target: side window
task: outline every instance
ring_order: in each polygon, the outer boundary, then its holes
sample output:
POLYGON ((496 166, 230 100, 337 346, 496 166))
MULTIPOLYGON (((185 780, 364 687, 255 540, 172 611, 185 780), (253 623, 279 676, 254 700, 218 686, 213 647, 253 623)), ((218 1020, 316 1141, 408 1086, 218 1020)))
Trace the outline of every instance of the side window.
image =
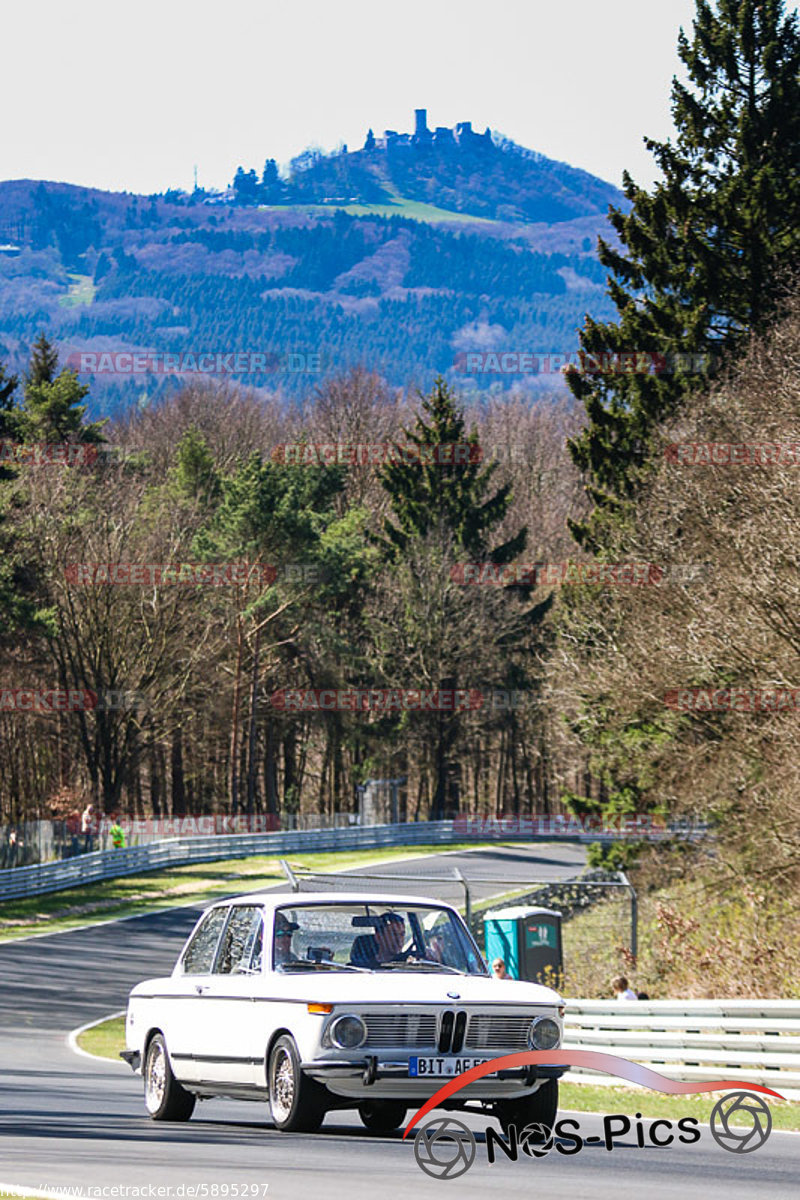
POLYGON ((215 974, 234 974, 248 972, 251 968, 251 960, 262 924, 262 911, 260 907, 240 905, 233 907, 221 941, 219 950, 213 970, 215 974))
POLYGON ((218 939, 227 914, 227 908, 215 908, 208 913, 192 937, 183 955, 182 970, 184 974, 205 974, 211 971, 218 939))
POLYGON ((263 956, 264 925, 260 915, 259 920, 254 940, 250 968, 252 974, 260 974, 262 970, 263 956))

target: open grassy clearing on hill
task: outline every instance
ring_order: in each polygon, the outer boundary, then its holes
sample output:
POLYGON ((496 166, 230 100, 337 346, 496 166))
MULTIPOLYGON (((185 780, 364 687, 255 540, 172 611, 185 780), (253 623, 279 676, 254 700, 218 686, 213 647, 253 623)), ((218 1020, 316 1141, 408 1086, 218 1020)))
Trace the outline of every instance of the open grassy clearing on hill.
POLYGON ((419 201, 398 197, 397 202, 390 202, 379 204, 301 205, 261 206, 267 212, 300 212, 310 214, 330 214, 336 211, 343 211, 352 216, 375 216, 389 218, 397 216, 420 221, 465 223, 492 226, 498 224, 494 220, 465 213, 449 210, 419 201))
POLYGON ((70 281, 68 292, 58 300, 61 307, 73 307, 92 304, 96 293, 96 289, 92 276, 70 273, 69 277, 70 281))

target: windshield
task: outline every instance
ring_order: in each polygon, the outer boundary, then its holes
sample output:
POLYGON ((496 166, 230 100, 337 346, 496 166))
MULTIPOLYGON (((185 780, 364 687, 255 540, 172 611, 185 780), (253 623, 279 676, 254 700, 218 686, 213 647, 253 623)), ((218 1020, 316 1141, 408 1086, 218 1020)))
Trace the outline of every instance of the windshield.
POLYGON ((449 910, 431 906, 371 902, 289 906, 276 910, 273 937, 273 967, 286 972, 309 970, 392 971, 487 974, 485 965, 463 921, 449 910))

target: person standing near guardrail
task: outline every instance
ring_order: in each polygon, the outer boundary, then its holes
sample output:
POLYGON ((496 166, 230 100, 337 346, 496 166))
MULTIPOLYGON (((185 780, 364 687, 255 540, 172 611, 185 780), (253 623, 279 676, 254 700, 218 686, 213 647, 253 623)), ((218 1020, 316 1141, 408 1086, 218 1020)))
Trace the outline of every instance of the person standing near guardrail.
POLYGON ((95 823, 94 808, 93 804, 88 803, 81 816, 81 831, 84 840, 83 845, 83 853, 91 852, 93 848, 93 841, 95 830, 95 823))
POLYGON ((6 847, 5 845, 3 857, 4 858, 3 867, 12 868, 17 865, 17 856, 19 851, 18 836, 16 829, 12 828, 8 831, 6 847))
POLYGON ((64 857, 75 857, 79 852, 79 837, 81 830, 81 815, 78 809, 74 809, 67 817, 65 821, 65 852, 64 857))
POLYGON ((626 977, 621 976, 616 978, 612 982, 612 987, 615 993, 616 1000, 638 1000, 637 993, 630 988, 626 977))
POLYGON ((126 840, 124 831, 119 823, 118 814, 112 814, 112 823, 110 827, 109 832, 113 848, 117 849, 121 848, 125 848, 126 840))

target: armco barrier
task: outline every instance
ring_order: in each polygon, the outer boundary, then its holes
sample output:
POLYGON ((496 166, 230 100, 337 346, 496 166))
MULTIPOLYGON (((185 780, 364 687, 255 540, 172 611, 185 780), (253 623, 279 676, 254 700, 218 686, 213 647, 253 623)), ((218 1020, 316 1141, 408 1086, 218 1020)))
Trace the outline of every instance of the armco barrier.
POLYGON ((220 835, 167 840, 142 846, 85 854, 60 862, 33 865, 0 871, 0 901, 59 890, 116 877, 170 867, 255 855, 281 855, 285 853, 369 849, 391 846, 410 846, 422 844, 446 844, 453 841, 452 821, 441 821, 244 835, 220 835))
MULTIPOLYGON (((579 999, 567 1001, 564 1048, 592 1050, 626 1057, 681 1081, 699 1081, 723 1078, 769 1086, 791 1100, 800 1098, 800 1000, 724 1000, 594 1001, 579 999)), ((610 1081, 597 1073, 573 1068, 565 1078, 569 1081, 596 1084, 610 1081)))
MULTIPOLYGON (((286 831, 261 834, 220 835, 173 838, 125 849, 98 851, 61 861, 0 870, 0 901, 64 889, 106 879, 174 866, 261 854, 272 855, 300 852, 371 849, 389 846, 410 846, 422 844, 445 844, 457 841, 526 840, 593 842, 610 835, 573 832, 552 822, 549 832, 531 833, 523 823, 515 829, 507 823, 500 823, 493 833, 489 826, 482 826, 482 836, 457 819, 381 825, 286 831)), ((658 839, 667 833, 679 836, 696 836, 697 828, 685 832, 683 825, 652 833, 658 839)))

